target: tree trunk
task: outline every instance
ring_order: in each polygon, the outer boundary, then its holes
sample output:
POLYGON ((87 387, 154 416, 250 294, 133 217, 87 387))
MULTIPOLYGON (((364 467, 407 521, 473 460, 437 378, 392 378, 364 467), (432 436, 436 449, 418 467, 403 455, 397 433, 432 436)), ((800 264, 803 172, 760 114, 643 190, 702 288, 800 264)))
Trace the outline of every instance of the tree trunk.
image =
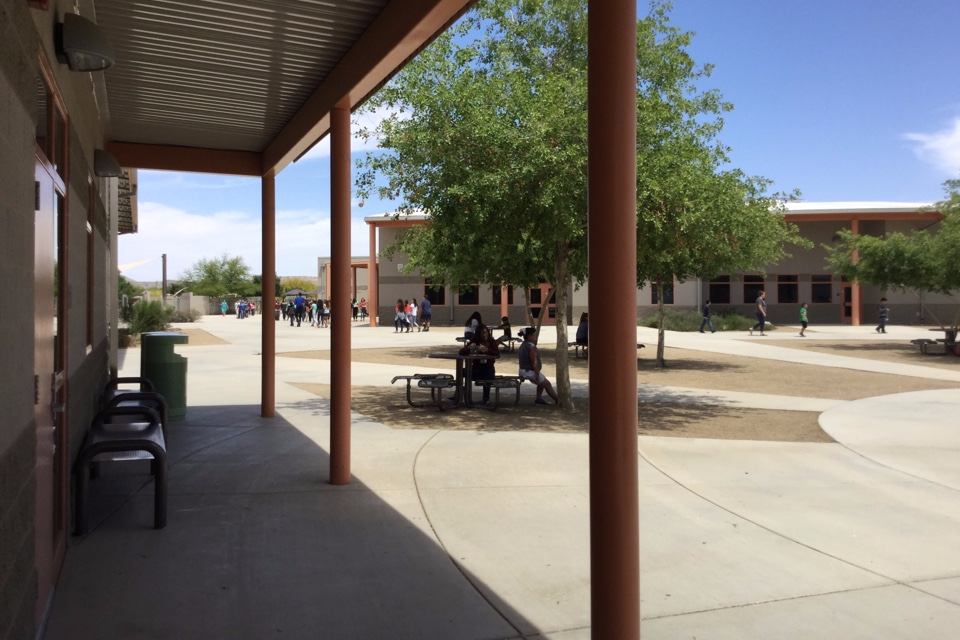
MULTIPOLYGON (((563 246, 558 253, 555 269, 555 277, 554 290, 556 313, 556 332, 557 336, 556 357, 556 388, 559 399, 559 406, 562 411, 574 411, 574 404, 572 396, 568 359, 569 359, 566 314, 569 285, 568 258, 568 247, 563 246)), ((543 308, 545 313, 547 307, 546 304, 543 308)))
POLYGON ((657 367, 662 368, 666 367, 664 356, 665 348, 665 335, 664 331, 665 315, 665 310, 663 300, 663 288, 662 281, 658 280, 654 285, 657 291, 658 313, 658 338, 656 358, 657 367))

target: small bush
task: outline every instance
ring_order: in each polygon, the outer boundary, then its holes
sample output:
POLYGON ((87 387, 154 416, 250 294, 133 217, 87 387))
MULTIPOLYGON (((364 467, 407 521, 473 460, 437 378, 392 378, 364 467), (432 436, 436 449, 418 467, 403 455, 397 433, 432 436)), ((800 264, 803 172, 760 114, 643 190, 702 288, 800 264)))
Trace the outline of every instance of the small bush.
POLYGON ((169 318, 169 322, 180 323, 190 323, 197 322, 203 315, 200 311, 193 309, 188 309, 184 311, 171 311, 169 318))
POLYGON ((163 306, 160 301, 139 301, 131 306, 131 314, 129 328, 129 332, 132 339, 138 342, 142 333, 156 331, 163 331, 169 329, 169 320, 171 308, 163 306))
MULTIPOLYGON (((716 314, 712 317, 712 321, 716 330, 721 331, 746 331, 753 327, 757 322, 755 318, 745 316, 734 312, 722 314, 716 314)), ((777 328, 768 320, 765 324, 765 331, 771 331, 777 328)))
MULTIPOLYGON (((664 316, 664 329, 672 331, 698 331, 703 318, 699 312, 690 310, 681 310, 667 309, 664 316)), ((715 313, 710 317, 715 331, 748 331, 757 321, 735 312, 715 313)), ((658 315, 654 315, 643 318, 640 323, 642 327, 658 328, 658 315)), ((768 320, 765 327, 765 331, 771 331, 777 328, 768 320)))
MULTIPOLYGON (((690 310, 683 310, 667 309, 664 315, 664 326, 665 330, 676 331, 697 331, 703 318, 698 312, 690 310)), ((641 321, 641 325, 650 328, 657 328, 659 315, 655 314, 647 317, 641 321)))

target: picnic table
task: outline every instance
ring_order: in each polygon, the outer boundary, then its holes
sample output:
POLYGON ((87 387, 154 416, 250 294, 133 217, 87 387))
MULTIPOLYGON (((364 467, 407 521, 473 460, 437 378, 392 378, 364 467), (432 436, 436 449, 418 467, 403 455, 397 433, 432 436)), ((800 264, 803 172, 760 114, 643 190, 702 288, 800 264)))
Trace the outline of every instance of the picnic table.
POLYGON ((956 339, 958 329, 955 327, 942 327, 940 328, 931 328, 930 331, 939 332, 943 332, 945 337, 935 339, 923 338, 911 340, 911 343, 919 346, 921 352, 930 355, 945 355, 951 353, 959 354, 956 339))
POLYGON ((479 360, 496 360, 500 357, 486 354, 461 354, 457 352, 429 353, 428 358, 437 359, 456 360, 455 393, 451 406, 455 407, 461 404, 469 408, 473 407, 472 389, 473 385, 472 368, 472 362, 479 360))

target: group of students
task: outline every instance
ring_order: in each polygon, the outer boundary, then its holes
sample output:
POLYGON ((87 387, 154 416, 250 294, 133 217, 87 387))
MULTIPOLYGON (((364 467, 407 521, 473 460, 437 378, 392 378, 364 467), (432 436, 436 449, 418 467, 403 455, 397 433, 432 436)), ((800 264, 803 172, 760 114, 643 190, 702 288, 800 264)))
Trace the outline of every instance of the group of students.
POLYGON ((430 330, 430 325, 432 320, 431 303, 428 298, 424 296, 419 309, 419 318, 420 322, 418 324, 418 309, 416 299, 398 299, 395 308, 395 317, 394 321, 395 329, 395 333, 400 333, 411 332, 415 327, 419 333, 421 330, 426 332, 430 330))
MULTIPOLYGON (((756 301, 755 315, 758 322, 749 329, 750 336, 758 328, 761 336, 766 336, 764 332, 767 314, 767 306, 765 301, 766 293, 761 290, 756 301)), ((886 333, 885 328, 889 318, 889 312, 886 298, 882 296, 878 308, 879 325, 875 328, 878 333, 886 333)), ((711 318, 710 300, 706 300, 703 309, 703 320, 700 326, 699 332, 704 334, 704 326, 709 327, 711 333, 715 333, 711 318)), ((805 332, 808 327, 808 303, 803 302, 799 310, 799 321, 801 328, 798 335, 805 338, 805 332)))
MULTIPOLYGON (((494 338, 490 327, 483 323, 479 312, 474 312, 466 321, 464 327, 465 344, 460 351, 461 355, 475 354, 490 355, 490 359, 475 359, 472 364, 472 376, 474 380, 492 380, 495 376, 495 360, 500 354, 500 345, 513 337, 508 317, 501 318, 501 324, 494 329, 504 330, 504 334, 498 339, 494 338)), ((555 403, 559 403, 558 396, 552 385, 542 372, 542 364, 537 347, 538 334, 533 327, 522 329, 518 334, 523 340, 518 351, 518 375, 521 379, 529 381, 536 386, 536 404, 541 405, 549 404, 542 398, 544 391, 555 403)), ((483 404, 489 402, 490 387, 484 387, 482 399, 483 404)))

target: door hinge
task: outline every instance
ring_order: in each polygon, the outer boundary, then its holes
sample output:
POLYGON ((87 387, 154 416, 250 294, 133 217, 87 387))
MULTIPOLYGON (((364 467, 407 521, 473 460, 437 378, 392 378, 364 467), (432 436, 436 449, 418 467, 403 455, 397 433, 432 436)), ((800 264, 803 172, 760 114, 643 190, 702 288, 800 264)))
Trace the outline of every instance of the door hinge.
POLYGON ((40 401, 40 388, 39 375, 35 374, 34 379, 34 389, 35 405, 38 405, 40 401))
POLYGON ((35 180, 35 212, 39 212, 41 206, 40 197, 40 182, 35 180))

